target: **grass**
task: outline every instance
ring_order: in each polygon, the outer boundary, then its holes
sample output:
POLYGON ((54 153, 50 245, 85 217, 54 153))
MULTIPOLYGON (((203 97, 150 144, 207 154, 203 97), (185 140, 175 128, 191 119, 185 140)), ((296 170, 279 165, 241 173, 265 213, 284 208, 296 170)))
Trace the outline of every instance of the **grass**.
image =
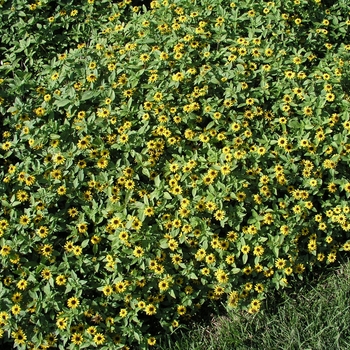
POLYGON ((309 350, 328 349, 333 350, 350 348, 350 305, 349 301, 350 293, 350 261, 344 261, 330 272, 315 275, 312 279, 298 283, 289 290, 269 296, 263 310, 255 315, 251 315, 233 311, 221 316, 210 315, 206 321, 200 324, 194 323, 190 332, 182 331, 175 335, 169 336, 159 345, 159 350, 198 350, 255 349, 281 349, 286 350, 298 349, 309 350))

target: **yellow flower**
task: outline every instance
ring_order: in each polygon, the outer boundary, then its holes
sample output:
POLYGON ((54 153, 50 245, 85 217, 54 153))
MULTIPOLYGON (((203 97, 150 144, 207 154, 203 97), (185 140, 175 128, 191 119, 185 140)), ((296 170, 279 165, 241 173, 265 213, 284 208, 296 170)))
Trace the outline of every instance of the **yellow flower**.
POLYGON ((344 251, 350 251, 350 241, 346 241, 348 242, 344 243, 343 247, 344 251))
POLYGON ((170 239, 168 243, 168 245, 169 249, 173 251, 177 249, 178 245, 178 242, 174 239, 170 239))
POLYGON ((116 293, 122 293, 127 289, 127 285, 125 281, 118 281, 120 282, 116 282, 113 288, 116 293))
POLYGON ((124 185, 126 189, 130 190, 134 188, 135 186, 135 184, 133 180, 129 179, 125 181, 124 185))
POLYGON ((313 111, 311 107, 307 106, 308 107, 304 107, 303 111, 304 115, 309 116, 311 116, 313 113, 313 111))
POLYGON ((16 285, 18 289, 23 290, 25 290, 27 286, 27 284, 28 284, 26 280, 21 279, 17 284, 18 285, 16 285))
POLYGON ((108 164, 108 160, 105 158, 100 158, 97 162, 97 167, 101 169, 105 169, 106 168, 108 164))
POLYGON ((72 297, 68 299, 67 304, 68 307, 74 309, 78 307, 80 303, 79 299, 75 297, 72 297))
POLYGON ((25 226, 29 224, 30 223, 30 219, 27 215, 23 215, 21 216, 19 221, 22 226, 25 226))
POLYGON ((82 247, 80 246, 74 246, 73 248, 73 252, 75 256, 80 256, 82 253, 82 247))
POLYGON ((56 80, 59 78, 59 73, 55 72, 55 73, 51 75, 51 79, 55 81, 56 80))
POLYGON ((42 248, 40 250, 41 254, 46 257, 50 257, 52 255, 53 249, 52 244, 44 244, 42 248))
POLYGON ((158 286, 160 290, 161 292, 162 290, 162 292, 167 290, 169 289, 169 285, 168 281, 164 280, 161 280, 158 284, 158 286))
POLYGON ((205 259, 208 265, 209 264, 214 264, 216 260, 215 256, 213 255, 215 254, 210 253, 212 254, 208 254, 205 258, 205 259))
POLYGON ((184 74, 181 72, 177 72, 177 73, 172 75, 172 80, 177 81, 182 81, 184 78, 184 74))
POLYGON ((284 268, 286 263, 285 259, 281 258, 278 258, 275 263, 275 265, 277 268, 278 269, 282 269, 284 268))
POLYGON ((1 247, 0 251, 0 255, 2 256, 6 256, 10 254, 11 252, 11 247, 9 245, 5 245, 1 247))
POLYGON ((52 275, 50 270, 46 268, 42 270, 41 275, 44 278, 42 279, 48 280, 50 279, 52 275))
POLYGON ((247 245, 243 245, 241 249, 241 252, 244 254, 248 254, 250 250, 250 247, 247 245))
POLYGON ((57 318, 56 324, 57 328, 62 330, 66 328, 67 326, 67 319, 63 318, 59 318, 58 320, 57 318))
POLYGON ((300 263, 301 264, 297 264, 294 269, 294 271, 298 274, 299 274, 303 273, 305 269, 304 265, 300 263))
POLYGON ((138 246, 137 245, 133 251, 133 255, 138 258, 143 256, 144 255, 144 251, 142 247, 138 246))
POLYGON ((76 345, 80 345, 82 344, 84 339, 82 335, 83 334, 78 333, 74 333, 71 337, 71 341, 76 345))
POLYGON ((148 315, 153 315, 157 313, 157 309, 155 305, 151 304, 147 304, 149 305, 146 305, 144 309, 145 309, 145 313, 148 315))
POLYGON ((332 263, 336 261, 337 257, 336 259, 336 255, 335 253, 331 253, 329 254, 328 254, 327 258, 327 262, 328 262, 332 263))
POLYGON ((77 226, 78 232, 81 233, 85 233, 88 229, 88 224, 84 222, 80 223, 78 223, 77 226))
POLYGON ((86 78, 87 81, 90 82, 95 82, 97 80, 97 76, 94 74, 89 74, 86 78))
POLYGON ((2 149, 6 151, 8 151, 11 147, 12 143, 11 145, 11 142, 7 141, 6 142, 2 144, 2 149))
POLYGON ((66 190, 67 190, 65 186, 60 186, 59 188, 58 186, 57 192, 59 195, 63 195, 66 194, 66 190))
POLYGON ((16 332, 12 332, 11 335, 11 336, 14 340, 15 344, 19 345, 23 345, 27 343, 26 342, 27 336, 26 335, 20 327, 16 332))
POLYGON ((105 336, 103 334, 99 333, 95 334, 95 335, 93 339, 94 343, 97 343, 95 344, 100 345, 104 343, 105 341, 105 336))
POLYGON ((146 308, 145 307, 146 305, 144 301, 139 301, 137 305, 140 309, 146 308))
POLYGON ((185 314, 187 310, 185 306, 181 305, 180 304, 177 308, 177 312, 179 315, 183 315, 185 314))
POLYGON ((67 280, 65 276, 63 275, 58 275, 55 280, 56 284, 60 286, 65 285, 67 280))
POLYGON ((163 60, 167 60, 169 56, 168 55, 166 52, 161 52, 160 55, 160 59, 163 60))
POLYGON ((150 337, 149 339, 148 337, 147 343, 148 341, 148 345, 153 346, 156 344, 156 338, 154 337, 150 337))
POLYGON ((11 309, 12 314, 14 315, 18 315, 20 313, 21 309, 21 308, 19 304, 14 304, 11 309))
POLYGON ((150 58, 150 56, 148 54, 144 53, 145 54, 141 54, 140 59, 142 62, 147 62, 150 58))
POLYGON ((261 304, 259 300, 257 299, 255 299, 251 301, 250 306, 251 306, 251 310, 254 312, 258 312, 260 308, 261 304))
POLYGON ((37 116, 43 116, 45 114, 46 110, 42 107, 39 107, 35 109, 34 112, 37 116))
POLYGON ((248 14, 248 17, 254 17, 255 15, 255 11, 253 10, 249 10, 247 14, 248 14))
POLYGON ((65 162, 65 158, 62 154, 58 153, 54 155, 53 154, 52 160, 55 164, 60 165, 61 165, 65 162))

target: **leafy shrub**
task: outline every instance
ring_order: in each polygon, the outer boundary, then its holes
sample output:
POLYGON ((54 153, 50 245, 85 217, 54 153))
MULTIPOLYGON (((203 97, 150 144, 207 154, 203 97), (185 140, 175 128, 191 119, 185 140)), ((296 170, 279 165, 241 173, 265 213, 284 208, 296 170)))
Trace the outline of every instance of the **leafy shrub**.
MULTIPOLYGON (((69 35, 79 28, 77 48, 64 35, 58 41, 56 54, 45 58, 45 52, 30 46, 34 57, 37 53, 41 63, 26 61, 20 49, 18 59, 15 44, 1 67, 2 79, 1 111, 3 128, 0 158, 1 197, 1 334, 10 337, 18 348, 54 347, 71 349, 98 346, 103 349, 153 346, 164 329, 173 332, 209 303, 225 302, 228 307, 238 307, 251 313, 258 312, 266 291, 286 287, 306 271, 335 262, 340 251, 349 251, 349 129, 349 45, 347 1, 340 1, 326 9, 320 1, 239 2, 227 5, 222 1, 187 1, 151 2, 151 11, 132 11, 126 22, 106 11, 101 1, 88 32, 82 24, 86 18, 78 12, 73 26, 67 16, 69 35)), ((44 16, 25 14, 30 24, 42 23, 44 16)), ((25 31, 26 23, 20 21, 18 34, 25 31)), ((125 9, 125 2, 111 7, 125 9)))
POLYGON ((74 47, 79 43, 87 41, 97 33, 99 26, 109 21, 113 21, 118 17, 122 20, 128 20, 130 13, 126 11, 126 6, 119 6, 111 0, 89 1, 56 1, 48 0, 30 3, 16 0, 18 1, 2 1, 0 16, 2 30, 2 55, 7 55, 6 59, 11 60, 13 64, 20 65, 23 70, 27 68, 41 68, 40 63, 47 62, 61 53, 74 47))

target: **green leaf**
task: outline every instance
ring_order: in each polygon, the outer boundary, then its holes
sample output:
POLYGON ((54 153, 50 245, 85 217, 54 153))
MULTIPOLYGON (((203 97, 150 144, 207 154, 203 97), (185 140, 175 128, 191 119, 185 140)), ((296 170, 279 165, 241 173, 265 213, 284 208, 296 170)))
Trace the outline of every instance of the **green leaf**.
MULTIPOLYGON (((150 173, 149 169, 145 168, 143 168, 142 171, 142 173, 148 177, 149 178, 150 177, 150 173)), ((142 159, 141 160, 142 162, 142 159)))
POLYGON ((155 184, 155 187, 158 188, 160 184, 160 179, 159 175, 157 175, 154 180, 155 184))
POLYGON ((216 192, 213 186, 210 184, 208 187, 209 192, 213 194, 216 194, 216 192))
POLYGON ((81 247, 84 248, 89 244, 89 239, 84 240, 81 244, 81 247))
POLYGON ((208 240, 205 238, 202 243, 201 246, 202 248, 206 250, 208 247, 208 240))
POLYGON ((198 280, 198 278, 196 274, 192 272, 191 274, 190 272, 189 278, 191 279, 198 280))
POLYGON ((132 105, 133 99, 134 98, 130 97, 127 104, 128 110, 130 110, 132 105))
POLYGON ((37 291, 29 290, 29 294, 30 296, 33 300, 37 300, 38 298, 38 296, 36 292, 37 291))
POLYGON ((159 246, 159 247, 163 249, 167 249, 168 247, 168 240, 166 239, 162 239, 161 241, 160 239, 159 246))
POLYGON ((61 137, 61 135, 56 134, 52 133, 51 135, 50 133, 50 138, 54 140, 56 139, 60 139, 61 137))
POLYGON ((71 103, 71 100, 69 99, 63 99, 61 100, 57 100, 52 104, 58 107, 62 107, 66 106, 71 103))
POLYGON ((140 336, 138 332, 134 331, 134 337, 140 344, 141 340, 140 336))
POLYGON ((172 197, 168 192, 164 192, 164 194, 163 192, 164 198, 171 200, 172 198, 172 197))
POLYGON ((43 290, 46 295, 51 296, 51 291, 50 284, 48 283, 44 286, 43 290))
POLYGON ((144 202, 146 206, 149 206, 149 202, 148 197, 147 195, 144 195, 143 200, 144 198, 144 202))
POLYGON ((77 178, 76 177, 73 181, 73 187, 76 188, 78 187, 79 183, 79 179, 77 178))
POLYGON ((96 95, 96 91, 85 91, 87 92, 83 92, 81 97, 81 101, 89 100, 90 99, 96 95))
POLYGON ((173 289, 169 289, 169 293, 168 294, 175 299, 176 299, 176 297, 175 293, 173 289))
POLYGON ((5 207, 9 207, 10 205, 11 204, 4 200, 1 200, 2 206, 5 207))
POLYGON ((276 246, 275 245, 272 249, 273 252, 276 257, 280 256, 279 255, 279 248, 276 246))
POLYGON ((80 182, 83 182, 84 178, 84 172, 82 168, 81 170, 79 170, 78 174, 78 178, 80 182))

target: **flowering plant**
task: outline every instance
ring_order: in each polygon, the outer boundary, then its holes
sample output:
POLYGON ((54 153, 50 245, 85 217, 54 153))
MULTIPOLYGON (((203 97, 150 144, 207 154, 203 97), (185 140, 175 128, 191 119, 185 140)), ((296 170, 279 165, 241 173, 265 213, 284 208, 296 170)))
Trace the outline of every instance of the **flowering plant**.
MULTIPOLYGON (((29 39, 18 48, 7 39, 8 52, 0 68, 1 79, 0 108, 2 128, 0 158, 0 245, 1 271, 0 334, 21 349, 48 348, 70 349, 96 347, 103 349, 154 346, 163 329, 173 332, 210 302, 225 301, 228 307, 258 312, 267 291, 287 287, 296 278, 302 279, 304 271, 334 263, 340 252, 350 250, 350 211, 349 142, 349 16, 345 0, 328 6, 319 1, 243 1, 228 4, 217 0, 185 1, 151 2, 151 10, 128 7, 130 2, 88 1, 79 7, 55 5, 48 1, 28 4, 24 0, 10 9, 6 1, 1 2, 8 22, 15 16, 24 17, 41 30, 42 16, 54 9, 44 26, 48 31, 59 22, 78 43, 74 48, 65 36, 50 42, 57 50, 47 58, 42 44, 38 49, 29 39)), ((24 33, 27 23, 20 21, 16 26, 24 33)), ((50 36, 43 31, 41 39, 50 36)))

